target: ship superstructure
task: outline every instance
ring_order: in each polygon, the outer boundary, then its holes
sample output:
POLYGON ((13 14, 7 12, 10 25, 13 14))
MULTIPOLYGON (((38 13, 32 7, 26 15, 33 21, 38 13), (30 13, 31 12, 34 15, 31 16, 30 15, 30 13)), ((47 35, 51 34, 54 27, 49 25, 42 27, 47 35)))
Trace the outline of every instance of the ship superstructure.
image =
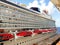
MULTIPOLYGON (((5 0, 0 0, 0 30, 2 30, 1 32, 4 31, 3 33, 8 33, 14 35, 14 38, 12 40, 8 40, 8 41, 2 41, 0 45, 37 45, 37 44, 40 45, 40 44, 37 43, 40 43, 40 41, 45 39, 53 35, 57 34, 55 32, 56 32, 56 26, 55 26, 55 21, 51 17, 50 15, 47 15, 47 14, 43 14, 39 12, 37 12, 29 9, 27 9, 17 5, 18 5, 5 0), (25 34, 26 36, 23 37, 20 36, 25 34), (49 30, 53 30, 50 33, 49 30), (20 32, 23 31, 23 33, 20 32), (34 35, 33 37, 32 35, 34 35), (39 30, 41 30, 39 31, 39 30), (46 30, 48 30, 46 31, 46 30), (45 32, 47 32, 45 33, 45 32), (29 34, 27 35, 27 34, 29 34), (26 37, 26 36, 28 36, 26 37), (44 30, 44 31, 43 31, 44 30), (44 32, 44 33, 43 33, 44 32), (17 37, 18 36, 18 37, 17 37)), ((2 33, 1 33, 2 34, 2 33)))

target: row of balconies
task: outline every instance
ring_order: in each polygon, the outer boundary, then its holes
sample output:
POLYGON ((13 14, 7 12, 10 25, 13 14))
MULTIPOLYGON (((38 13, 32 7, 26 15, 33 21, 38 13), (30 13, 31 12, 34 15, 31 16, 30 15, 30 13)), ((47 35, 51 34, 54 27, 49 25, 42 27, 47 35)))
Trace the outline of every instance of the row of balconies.
MULTIPOLYGON (((17 9, 11 7, 6 5, 4 5, 2 4, 0 5, 1 6, 1 9, 0 10, 2 10, 2 12, 5 12, 11 14, 11 13, 15 13, 16 14, 16 13, 20 13, 21 11, 17 9), (2 9, 4 9, 3 11, 2 9), (5 10, 5 11, 4 11, 5 10)), ((37 17, 38 15, 41 15, 42 17, 50 18, 51 19, 51 16, 48 15, 38 14, 37 17)), ((22 13, 26 14, 26 13, 31 15, 31 13, 25 12, 22 11, 22 13)), ((34 17, 36 14, 34 14, 34 17)), ((28 16, 28 15, 27 15, 28 16)))
POLYGON ((3 22, 0 22, 4 25, 2 27, 37 27, 35 28, 39 27, 46 28, 46 27, 50 27, 54 26, 54 25, 42 23, 41 21, 41 23, 31 22, 27 21, 29 22, 23 21, 16 21, 12 20, 12 21, 7 20, 3 20, 3 22), (4 23, 5 23, 6 24, 4 24, 4 23))
POLYGON ((21 27, 26 28, 45 28, 54 27, 54 26, 42 25, 44 24, 40 25, 30 24, 23 24, 25 23, 17 24, 12 24, 4 23, 0 23, 0 28, 9 28, 7 27, 14 29, 14 28, 18 29, 19 28, 20 30, 21 27))
POLYGON ((21 18, 9 17, 9 16, 2 16, 2 15, 0 16, 1 20, 7 21, 6 20, 13 21, 13 22, 16 22, 17 21, 17 22, 20 22, 20 21, 23 22, 24 21, 24 24, 25 22, 30 22, 30 23, 33 22, 34 23, 35 22, 35 23, 39 23, 42 22, 43 23, 42 21, 44 21, 44 22, 48 22, 48 20, 45 19, 42 19, 40 18, 39 20, 36 20, 36 19, 33 20, 33 19, 30 18, 29 19, 24 17, 22 18, 22 17, 21 18), (31 20, 30 19, 31 19, 31 20), (40 20, 41 19, 41 20, 40 20))
MULTIPOLYGON (((1 10, 0 13, 0 17, 1 19, 0 20, 4 23, 8 23, 9 25, 12 24, 14 24, 12 26, 16 27, 14 26, 18 27, 18 23, 19 24, 22 24, 20 25, 19 26, 22 26, 25 27, 23 26, 30 27, 28 26, 33 27, 43 27, 56 26, 54 25, 53 24, 52 21, 51 21, 48 19, 43 18, 43 17, 31 14, 27 12, 20 11, 20 12, 17 10, 10 9, 10 7, 6 7, 4 4, 0 9, 1 10), (52 25, 50 24, 51 22, 52 24, 52 25), (5 6, 5 7, 4 8, 4 6, 5 6), (10 13, 11 12, 13 13, 10 13), (15 24, 16 24, 16 25, 15 26, 15 24)), ((1 5, 0 4, 0 6, 1 6, 1 5)), ((10 26, 8 26, 8 27, 9 27, 10 26)))
MULTIPOLYGON (((0 15, 3 20, 3 18, 6 19, 17 20, 22 20, 20 19, 24 20, 28 20, 31 21, 29 20, 34 21, 42 21, 37 17, 38 18, 33 17, 23 16, 22 18, 22 14, 19 18, 19 16, 17 17, 13 17, 9 16, 10 14, 9 15, 3 14, 0 15)), ((17 14, 16 13, 16 15, 17 15, 17 14)))

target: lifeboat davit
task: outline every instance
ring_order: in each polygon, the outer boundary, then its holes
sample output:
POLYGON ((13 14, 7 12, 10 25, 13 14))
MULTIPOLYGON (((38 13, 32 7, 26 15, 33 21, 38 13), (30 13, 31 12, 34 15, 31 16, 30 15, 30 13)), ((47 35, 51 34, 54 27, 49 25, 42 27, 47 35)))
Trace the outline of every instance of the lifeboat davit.
POLYGON ((18 32, 16 35, 19 37, 31 36, 32 34, 32 32, 30 31, 20 31, 22 32, 18 32))
POLYGON ((0 33, 0 41, 5 41, 13 38, 15 37, 11 34, 7 33, 0 33))

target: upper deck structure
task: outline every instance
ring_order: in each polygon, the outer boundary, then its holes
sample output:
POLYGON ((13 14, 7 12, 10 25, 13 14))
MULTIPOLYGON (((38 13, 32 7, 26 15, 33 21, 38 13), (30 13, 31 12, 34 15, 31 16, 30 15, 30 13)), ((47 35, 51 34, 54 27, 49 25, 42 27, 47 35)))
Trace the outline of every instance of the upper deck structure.
POLYGON ((18 5, 5 0, 0 0, 0 19, 1 17, 0 22, 0 29, 11 29, 9 30, 15 29, 13 30, 17 29, 15 30, 19 29, 17 30, 25 28, 31 28, 29 29, 33 28, 32 29, 36 28, 40 28, 38 29, 43 28, 50 28, 55 27, 55 22, 51 17, 50 15, 40 13, 40 12, 35 11, 28 9, 22 7, 18 5))

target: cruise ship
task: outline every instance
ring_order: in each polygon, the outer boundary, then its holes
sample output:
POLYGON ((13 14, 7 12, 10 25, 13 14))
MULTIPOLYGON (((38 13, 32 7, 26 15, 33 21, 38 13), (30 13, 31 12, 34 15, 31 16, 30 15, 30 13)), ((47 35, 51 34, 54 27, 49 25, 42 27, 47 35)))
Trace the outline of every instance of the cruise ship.
POLYGON ((0 0, 0 45, 48 45, 43 43, 45 43, 44 39, 45 40, 55 35, 56 35, 56 29, 55 22, 52 18, 51 15, 45 14, 47 13, 42 13, 35 11, 31 9, 27 9, 23 7, 8 1, 4 0, 0 0))

